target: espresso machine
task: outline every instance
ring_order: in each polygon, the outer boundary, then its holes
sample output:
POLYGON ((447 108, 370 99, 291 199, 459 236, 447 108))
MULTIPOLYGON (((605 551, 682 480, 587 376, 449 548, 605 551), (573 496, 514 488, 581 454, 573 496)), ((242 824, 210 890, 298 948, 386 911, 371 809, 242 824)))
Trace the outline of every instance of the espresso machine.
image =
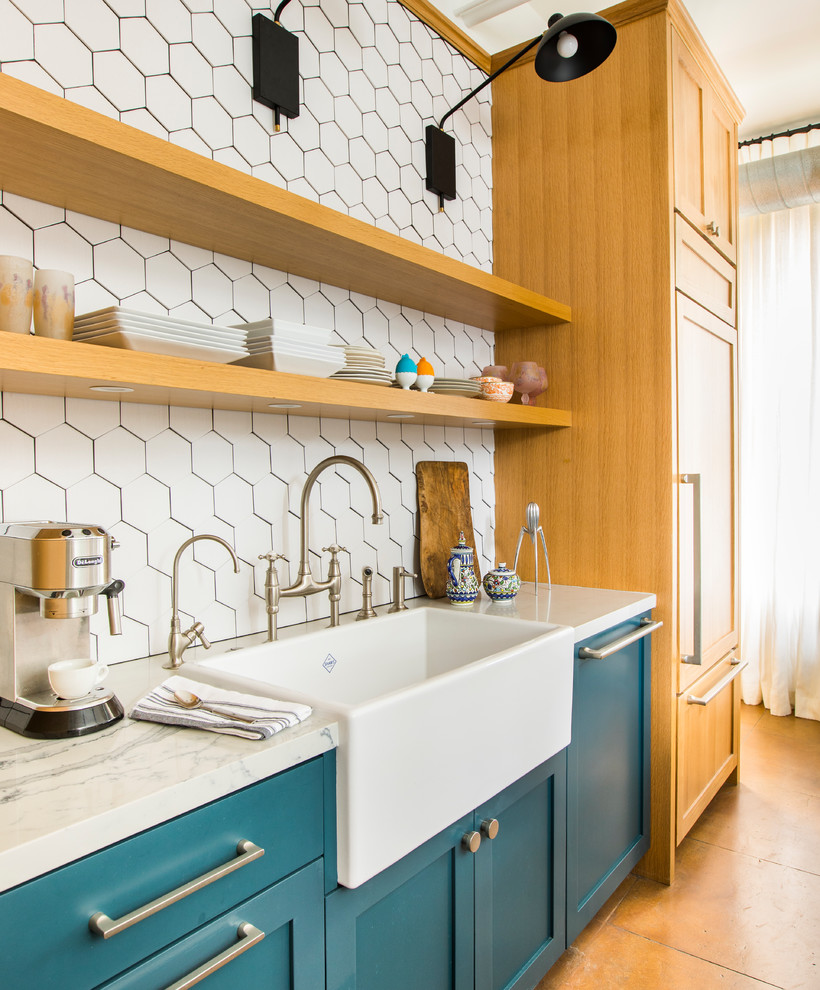
POLYGON ((98 525, 50 521, 0 523, 0 725, 28 737, 52 739, 80 736, 100 730, 122 719, 124 710, 116 697, 103 686, 95 687, 86 697, 68 701, 58 698, 50 688, 46 669, 53 661, 69 658, 89 658, 91 653, 89 617, 97 611, 100 596, 107 598, 110 633, 121 634, 119 593, 125 585, 109 576, 110 553, 118 544, 98 525))

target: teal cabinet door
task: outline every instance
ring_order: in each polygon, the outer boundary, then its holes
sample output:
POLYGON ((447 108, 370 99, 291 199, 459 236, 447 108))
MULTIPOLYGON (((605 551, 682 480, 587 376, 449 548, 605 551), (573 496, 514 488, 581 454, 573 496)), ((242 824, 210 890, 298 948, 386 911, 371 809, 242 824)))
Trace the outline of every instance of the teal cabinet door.
POLYGON ((566 941, 569 946, 649 848, 650 639, 648 635, 602 659, 585 659, 578 654, 582 646, 600 650, 639 628, 643 616, 639 616, 576 645, 571 743, 567 751, 567 908, 566 941))
POLYGON ((104 985, 98 990, 163 990, 168 987, 189 986, 196 975, 219 965, 203 979, 208 990, 236 990, 241 987, 252 987, 256 990, 321 990, 324 983, 323 899, 323 864, 318 860, 198 929, 192 934, 104 985))
POLYGON ((327 990, 473 990, 474 977, 473 966, 473 855, 462 847, 462 837, 473 827, 471 814, 450 827, 357 889, 338 888, 326 898, 327 990))
POLYGON ((473 827, 483 835, 481 845, 475 856, 475 900, 476 922, 475 990, 507 990, 535 986, 564 950, 565 873, 564 864, 566 807, 565 802, 565 755, 563 751, 477 809, 473 827))

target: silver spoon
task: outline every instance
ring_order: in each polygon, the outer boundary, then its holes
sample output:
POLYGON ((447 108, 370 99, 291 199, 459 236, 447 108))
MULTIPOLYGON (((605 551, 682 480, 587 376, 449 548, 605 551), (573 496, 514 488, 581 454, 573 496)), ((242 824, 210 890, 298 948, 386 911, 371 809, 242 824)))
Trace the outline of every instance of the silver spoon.
POLYGON ((230 714, 214 708, 207 704, 198 696, 194 693, 182 690, 176 690, 174 693, 174 700, 182 707, 188 709, 202 709, 210 712, 214 714, 248 724, 254 723, 256 719, 246 717, 231 713, 230 714))

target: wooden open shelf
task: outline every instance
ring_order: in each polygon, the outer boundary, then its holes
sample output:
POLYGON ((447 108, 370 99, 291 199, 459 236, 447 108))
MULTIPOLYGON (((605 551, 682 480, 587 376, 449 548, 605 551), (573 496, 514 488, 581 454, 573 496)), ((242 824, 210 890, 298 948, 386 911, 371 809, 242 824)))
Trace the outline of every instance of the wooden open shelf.
POLYGON ((426 312, 473 326, 496 331, 567 322, 571 315, 568 306, 326 207, 0 73, 0 188, 31 198, 426 312))
POLYGON ((542 407, 507 404, 352 383, 335 379, 322 379, 116 349, 97 345, 0 332, 0 391, 132 402, 389 422, 393 421, 424 425, 511 428, 550 428, 571 426, 570 413, 542 407), (92 391, 97 387, 120 386, 134 390, 122 393, 92 391), (300 408, 272 408, 270 403, 296 404, 300 408))

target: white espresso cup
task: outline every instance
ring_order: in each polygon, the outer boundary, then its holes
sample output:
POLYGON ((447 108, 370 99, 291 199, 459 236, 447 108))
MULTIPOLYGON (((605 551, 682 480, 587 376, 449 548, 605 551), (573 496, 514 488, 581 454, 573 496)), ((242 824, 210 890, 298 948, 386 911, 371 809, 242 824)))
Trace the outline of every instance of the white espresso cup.
POLYGON ((108 675, 108 667, 85 658, 56 661, 49 665, 47 671, 48 679, 52 689, 59 698, 66 700, 74 700, 85 697, 108 675))

